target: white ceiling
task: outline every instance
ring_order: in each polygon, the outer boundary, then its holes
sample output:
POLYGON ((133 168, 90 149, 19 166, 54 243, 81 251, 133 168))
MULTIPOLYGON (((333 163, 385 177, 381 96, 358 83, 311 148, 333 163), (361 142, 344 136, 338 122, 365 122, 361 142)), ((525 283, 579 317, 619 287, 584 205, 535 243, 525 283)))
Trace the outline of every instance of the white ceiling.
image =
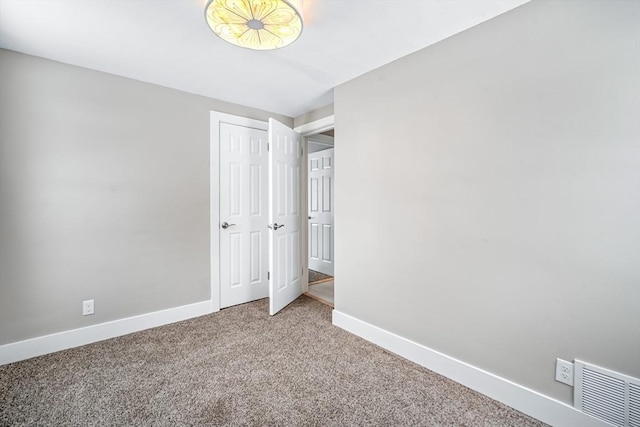
POLYGON ((522 4, 529 0, 303 0, 304 29, 301 37, 291 46, 275 51, 252 51, 233 46, 219 39, 207 26, 204 16, 205 0, 0 0, 0 47, 135 79, 294 117, 333 102, 333 87, 369 71, 480 23, 522 4))

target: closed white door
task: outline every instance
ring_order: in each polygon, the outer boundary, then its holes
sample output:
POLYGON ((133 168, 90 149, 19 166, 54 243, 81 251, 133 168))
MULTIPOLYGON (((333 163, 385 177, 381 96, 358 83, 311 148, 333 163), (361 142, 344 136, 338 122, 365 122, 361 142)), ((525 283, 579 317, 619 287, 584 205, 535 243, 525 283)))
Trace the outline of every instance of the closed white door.
POLYGON ((267 297, 268 293, 268 167, 267 139, 268 135, 266 131, 221 122, 220 129, 220 293, 221 308, 243 303, 267 297))
POLYGON ((328 275, 334 276, 334 207, 334 148, 308 154, 309 174, 308 207, 309 229, 309 268, 328 275))
POLYGON ((270 240, 270 267, 271 277, 269 283, 269 299, 270 315, 275 314, 302 294, 301 245, 301 212, 300 195, 301 139, 299 134, 281 123, 273 119, 269 119, 269 166, 270 240))

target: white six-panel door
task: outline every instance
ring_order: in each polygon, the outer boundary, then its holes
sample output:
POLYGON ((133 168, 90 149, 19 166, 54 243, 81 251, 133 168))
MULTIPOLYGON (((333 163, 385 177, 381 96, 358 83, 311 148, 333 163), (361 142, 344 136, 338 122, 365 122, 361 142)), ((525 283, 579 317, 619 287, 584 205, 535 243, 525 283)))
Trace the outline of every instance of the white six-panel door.
POLYGON ((333 276, 334 272, 334 210, 333 205, 334 197, 333 193, 334 187, 334 148, 316 152, 310 153, 308 157, 309 171, 308 211, 309 221, 309 269, 333 276))
POLYGON ((267 297, 268 293, 268 217, 268 162, 267 143, 268 135, 266 131, 221 122, 220 127, 220 290, 220 304, 222 308, 267 297))
POLYGON ((281 123, 273 119, 269 119, 269 184, 270 192, 269 196, 270 212, 270 266, 271 278, 269 282, 269 303, 271 316, 276 313, 298 297, 302 292, 301 247, 301 212, 300 195, 301 139, 299 134, 281 123))

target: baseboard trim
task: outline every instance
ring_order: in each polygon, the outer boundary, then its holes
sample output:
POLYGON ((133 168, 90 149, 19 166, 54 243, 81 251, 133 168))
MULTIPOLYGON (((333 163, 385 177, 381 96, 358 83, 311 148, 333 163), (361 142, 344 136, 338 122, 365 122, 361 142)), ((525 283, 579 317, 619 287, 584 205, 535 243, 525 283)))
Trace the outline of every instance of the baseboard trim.
POLYGON ((339 311, 333 309, 333 324, 349 332, 461 384, 537 419, 553 426, 564 426, 603 427, 609 425, 577 410, 571 406, 498 376, 380 328, 339 311))
POLYGON ((158 311, 116 320, 21 341, 0 346, 0 365, 11 363, 54 352, 84 345, 99 341, 124 335, 159 326, 208 314, 212 312, 212 305, 211 300, 200 302, 158 311))

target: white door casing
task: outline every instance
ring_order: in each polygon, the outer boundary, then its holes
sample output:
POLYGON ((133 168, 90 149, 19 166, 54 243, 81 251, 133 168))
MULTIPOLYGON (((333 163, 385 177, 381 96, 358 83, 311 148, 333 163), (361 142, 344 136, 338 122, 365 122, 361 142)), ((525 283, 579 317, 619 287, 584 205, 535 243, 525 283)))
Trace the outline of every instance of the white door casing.
POLYGON ((298 297, 302 292, 301 241, 301 207, 300 198, 301 139, 299 134, 281 123, 273 119, 269 119, 269 185, 270 241, 269 262, 271 275, 269 282, 269 299, 270 315, 275 314, 298 297))
POLYGON ((309 187, 308 192, 309 198, 308 202, 309 238, 309 268, 332 276, 334 275, 334 196, 334 148, 308 154, 308 181, 309 187))
POLYGON ((268 297, 268 228, 268 162, 267 143, 268 133, 263 130, 221 122, 220 127, 220 281, 220 307, 222 308, 268 297))

